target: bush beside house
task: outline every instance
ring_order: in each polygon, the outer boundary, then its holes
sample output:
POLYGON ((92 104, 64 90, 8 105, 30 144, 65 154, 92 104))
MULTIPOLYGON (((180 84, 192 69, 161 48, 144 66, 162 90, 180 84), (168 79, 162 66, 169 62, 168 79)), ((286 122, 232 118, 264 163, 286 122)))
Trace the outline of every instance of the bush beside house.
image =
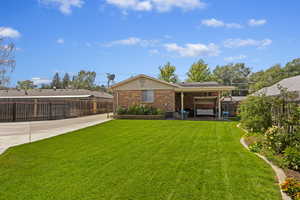
POLYGON ((117 114, 115 117, 115 118, 128 119, 163 119, 165 113, 161 110, 160 109, 144 105, 135 105, 127 108, 123 108, 121 107, 117 109, 117 114))

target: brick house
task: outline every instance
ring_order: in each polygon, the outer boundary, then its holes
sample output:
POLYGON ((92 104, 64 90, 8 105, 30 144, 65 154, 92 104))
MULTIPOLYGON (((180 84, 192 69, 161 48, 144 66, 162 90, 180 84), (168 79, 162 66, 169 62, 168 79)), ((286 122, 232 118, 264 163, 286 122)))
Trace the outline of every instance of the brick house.
POLYGON ((235 87, 221 85, 216 82, 169 83, 146 75, 141 74, 122 81, 112 86, 114 111, 115 113, 119 107, 127 108, 134 105, 146 105, 161 109, 168 113, 172 113, 188 111, 190 116, 210 115, 212 116, 221 117, 221 101, 222 93, 231 91, 235 89, 235 87))

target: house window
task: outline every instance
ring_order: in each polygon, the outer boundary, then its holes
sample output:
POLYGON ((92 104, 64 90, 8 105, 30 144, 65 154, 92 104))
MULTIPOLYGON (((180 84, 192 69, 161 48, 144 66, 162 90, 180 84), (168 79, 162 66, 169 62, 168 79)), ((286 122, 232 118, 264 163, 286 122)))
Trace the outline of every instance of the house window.
POLYGON ((142 91, 142 102, 145 102, 150 103, 154 102, 154 91, 152 90, 146 90, 142 91))

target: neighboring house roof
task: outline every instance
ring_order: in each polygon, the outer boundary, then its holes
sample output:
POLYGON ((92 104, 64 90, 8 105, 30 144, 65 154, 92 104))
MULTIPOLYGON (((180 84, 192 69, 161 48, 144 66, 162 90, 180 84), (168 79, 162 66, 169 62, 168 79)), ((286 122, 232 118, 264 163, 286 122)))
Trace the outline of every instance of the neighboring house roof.
POLYGON ((247 98, 246 96, 231 96, 229 97, 225 97, 221 100, 224 102, 240 102, 247 98))
POLYGON ((24 90, 10 89, 8 90, 0 90, 0 98, 79 98, 92 97, 90 96, 101 98, 105 98, 109 99, 114 98, 109 94, 105 92, 93 91, 82 89, 36 89, 28 90, 26 93, 24 90))
POLYGON ((142 74, 135 76, 120 82, 110 87, 113 90, 128 83, 138 79, 143 78, 149 79, 156 82, 169 86, 173 87, 176 91, 189 91, 208 90, 224 90, 228 91, 233 90, 236 88, 233 86, 228 86, 220 85, 219 83, 215 82, 189 82, 175 83, 171 83, 161 80, 142 74))
MULTIPOLYGON (((273 85, 272 86, 263 88, 252 94, 253 95, 259 95, 263 94, 267 96, 275 96, 280 94, 280 90, 278 88, 279 85, 284 88, 285 88, 290 92, 295 92, 299 94, 300 94, 300 75, 299 75, 297 76, 296 76, 284 79, 273 85)), ((299 97, 298 98, 299 100, 299 97)))

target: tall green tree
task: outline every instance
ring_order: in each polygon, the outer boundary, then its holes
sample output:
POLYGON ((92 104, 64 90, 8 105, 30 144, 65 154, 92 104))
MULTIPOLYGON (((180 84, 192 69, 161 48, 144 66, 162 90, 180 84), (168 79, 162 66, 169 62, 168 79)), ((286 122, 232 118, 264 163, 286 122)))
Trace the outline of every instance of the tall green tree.
POLYGON ((35 87, 34 82, 30 80, 25 80, 23 81, 18 81, 17 84, 17 88, 22 89, 26 91, 32 89, 36 88, 35 87))
POLYGON ((65 73, 65 74, 62 81, 62 88, 66 89, 67 88, 71 85, 71 82, 70 77, 68 73, 65 73))
POLYGON ((51 85, 52 89, 53 88, 55 87, 57 89, 61 89, 62 88, 62 84, 61 79, 58 72, 56 72, 53 77, 51 85))
POLYGON ((160 71, 158 78, 161 80, 163 80, 167 82, 175 83, 179 81, 178 77, 175 73, 176 69, 176 67, 169 62, 168 62, 164 65, 159 67, 159 71, 160 71))
POLYGON ((210 69, 209 70, 208 64, 207 64, 202 60, 200 60, 192 64, 187 74, 187 82, 199 82, 208 81, 212 80, 210 69))
POLYGON ((284 69, 278 64, 277 64, 273 66, 264 71, 261 71, 251 74, 250 79, 251 84, 250 85, 250 92, 254 92, 262 88, 270 86, 285 78, 287 78, 286 74, 284 73, 284 69))
POLYGON ((300 75, 300 58, 297 58, 287 63, 283 69, 283 71, 285 75, 283 76, 288 77, 299 75, 300 75))
POLYGON ((243 90, 247 91, 249 87, 249 77, 251 73, 251 69, 248 67, 243 63, 238 63, 234 64, 233 63, 226 65, 222 66, 218 66, 214 69, 213 74, 214 79, 220 83, 224 85, 236 86, 239 90, 243 90))
POLYGON ((77 75, 73 77, 72 86, 77 89, 90 89, 90 90, 94 88, 95 86, 96 72, 86 71, 85 70, 81 70, 77 75))

